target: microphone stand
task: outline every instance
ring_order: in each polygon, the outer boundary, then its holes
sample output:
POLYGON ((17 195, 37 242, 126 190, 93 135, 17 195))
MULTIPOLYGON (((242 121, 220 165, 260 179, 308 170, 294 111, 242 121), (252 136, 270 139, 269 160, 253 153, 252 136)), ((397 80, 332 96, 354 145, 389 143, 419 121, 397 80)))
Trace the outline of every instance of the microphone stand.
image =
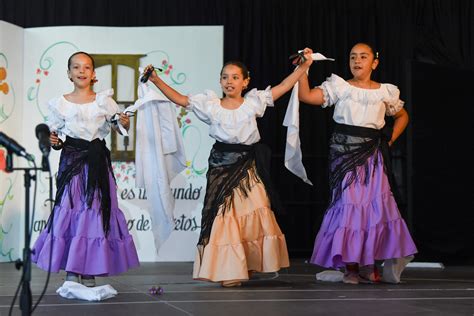
POLYGON ((48 172, 50 171, 49 160, 47 156, 48 155, 43 155, 42 158, 42 164, 41 171, 48 172))
POLYGON ((17 270, 23 269, 21 284, 22 286, 20 297, 20 308, 22 311, 22 316, 29 316, 32 312, 32 296, 30 284, 31 278, 31 255, 30 242, 31 238, 30 231, 30 196, 29 196, 31 184, 31 180, 36 181, 36 176, 30 174, 30 171, 38 170, 42 170, 42 168, 33 167, 19 168, 14 168, 12 162, 12 152, 8 150, 7 159, 7 164, 6 171, 9 172, 19 170, 24 170, 25 202, 25 234, 24 239, 23 260, 19 259, 14 263, 17 270))

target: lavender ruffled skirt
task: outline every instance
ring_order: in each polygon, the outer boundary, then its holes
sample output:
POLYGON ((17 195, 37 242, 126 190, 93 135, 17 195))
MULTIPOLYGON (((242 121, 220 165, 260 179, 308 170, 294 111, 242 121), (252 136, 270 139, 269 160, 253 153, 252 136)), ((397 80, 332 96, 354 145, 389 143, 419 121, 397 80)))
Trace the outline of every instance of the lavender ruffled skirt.
POLYGON ((390 187, 387 176, 383 170, 383 158, 377 150, 378 159, 377 164, 373 164, 375 156, 369 157, 369 171, 372 178, 366 186, 359 181, 355 181, 342 191, 341 197, 327 210, 320 229, 316 237, 313 253, 310 262, 328 268, 341 268, 347 263, 357 263, 361 266, 374 264, 376 260, 381 260, 405 257, 416 253, 417 249, 411 237, 405 222, 401 217, 390 187))
POLYGON ((46 229, 42 231, 33 248, 32 260, 43 270, 48 270, 49 266, 50 250, 53 243, 51 271, 56 272, 63 270, 83 275, 105 276, 116 275, 124 272, 139 265, 137 253, 132 237, 129 233, 123 212, 118 207, 116 185, 111 173, 109 171, 110 195, 111 199, 110 228, 107 237, 104 233, 101 214, 99 211, 100 201, 96 196, 90 209, 87 205, 82 180, 87 178, 87 167, 85 167, 82 174, 74 176, 64 191, 60 203, 56 205, 54 215, 54 236, 46 229))

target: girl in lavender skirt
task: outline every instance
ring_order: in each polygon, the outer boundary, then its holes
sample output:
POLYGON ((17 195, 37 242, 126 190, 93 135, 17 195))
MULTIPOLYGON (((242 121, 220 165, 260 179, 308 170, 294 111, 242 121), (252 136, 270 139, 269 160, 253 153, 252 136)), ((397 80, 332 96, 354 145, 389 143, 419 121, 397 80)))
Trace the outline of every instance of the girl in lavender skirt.
POLYGON ((330 268, 345 269, 343 282, 356 285, 360 282, 379 282, 381 278, 375 264, 375 260, 385 260, 384 281, 398 283, 401 271, 406 263, 412 259, 417 250, 404 221, 401 217, 392 191, 393 183, 390 170, 389 147, 400 135, 408 125, 408 114, 403 108, 404 103, 399 98, 400 91, 395 85, 379 83, 370 79, 379 62, 378 55, 371 46, 364 43, 357 43, 350 52, 350 67, 353 78, 347 81, 333 73, 321 86, 310 89, 307 74, 299 78, 299 99, 308 104, 326 106, 335 105, 334 114, 335 127, 330 142, 330 176, 331 200, 316 238, 311 263, 330 268), (386 134, 384 115, 394 116, 393 132, 386 134))
POLYGON ((49 101, 49 114, 47 123, 52 131, 50 139, 53 149, 62 149, 57 178, 57 190, 55 202, 53 228, 50 219, 34 245, 32 259, 41 269, 57 272, 64 269, 67 273, 66 280, 80 282, 87 286, 95 286, 95 276, 107 276, 119 274, 139 265, 137 253, 132 237, 128 231, 124 215, 118 207, 116 184, 112 171, 110 153, 105 144, 104 138, 110 133, 111 127, 117 129, 118 123, 128 130, 130 122, 128 117, 122 113, 116 125, 111 122, 112 118, 119 110, 118 106, 111 97, 113 90, 95 93, 92 88, 95 78, 94 61, 88 53, 76 52, 68 59, 68 75, 74 86, 74 90, 70 93, 49 101), (64 142, 58 137, 58 133, 67 136, 64 142), (53 246, 50 266, 50 251, 53 246))

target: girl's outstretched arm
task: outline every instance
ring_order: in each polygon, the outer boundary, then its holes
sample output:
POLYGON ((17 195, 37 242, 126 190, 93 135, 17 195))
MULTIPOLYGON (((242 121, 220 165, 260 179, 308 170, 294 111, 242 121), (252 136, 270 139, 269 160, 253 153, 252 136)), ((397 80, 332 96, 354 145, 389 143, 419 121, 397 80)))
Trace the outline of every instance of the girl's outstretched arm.
POLYGON ((389 142, 390 147, 395 141, 403 132, 408 124, 409 120, 409 118, 408 114, 404 108, 401 109, 401 110, 397 112, 394 116, 395 121, 394 122, 393 130, 391 139, 389 142))
MULTIPOLYGON (((155 71, 152 71, 151 75, 150 75, 149 79, 168 99, 174 103, 183 107, 187 107, 189 104, 189 100, 187 96, 181 94, 172 88, 168 85, 157 75, 155 71)), ((149 65, 144 69, 144 72, 146 72, 147 68, 153 66, 149 65)))
POLYGON ((307 104, 319 106, 323 104, 324 104, 324 95, 322 89, 318 88, 316 88, 310 89, 308 81, 308 76, 306 73, 300 77, 299 82, 299 100, 307 104))
POLYGON ((291 89, 292 89, 295 84, 302 75, 306 73, 307 70, 313 61, 311 56, 312 50, 305 47, 304 54, 306 61, 302 64, 294 71, 289 75, 279 84, 271 89, 272 93, 273 100, 275 101, 291 89))

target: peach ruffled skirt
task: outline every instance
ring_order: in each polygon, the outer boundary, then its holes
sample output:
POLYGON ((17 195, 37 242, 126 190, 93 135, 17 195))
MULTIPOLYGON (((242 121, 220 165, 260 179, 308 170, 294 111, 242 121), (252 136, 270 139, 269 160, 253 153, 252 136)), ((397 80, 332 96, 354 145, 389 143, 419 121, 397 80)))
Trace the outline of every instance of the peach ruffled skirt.
POLYGON ((285 237, 282 233, 276 221, 274 213, 270 208, 270 203, 263 184, 255 181, 247 197, 243 196, 238 189, 234 189, 234 198, 230 208, 224 212, 220 209, 213 223, 209 241, 204 247, 199 245, 197 250, 194 264, 193 277, 195 279, 217 282, 235 280, 249 280, 249 271, 262 272, 276 272, 282 268, 289 267, 289 260, 285 237))

